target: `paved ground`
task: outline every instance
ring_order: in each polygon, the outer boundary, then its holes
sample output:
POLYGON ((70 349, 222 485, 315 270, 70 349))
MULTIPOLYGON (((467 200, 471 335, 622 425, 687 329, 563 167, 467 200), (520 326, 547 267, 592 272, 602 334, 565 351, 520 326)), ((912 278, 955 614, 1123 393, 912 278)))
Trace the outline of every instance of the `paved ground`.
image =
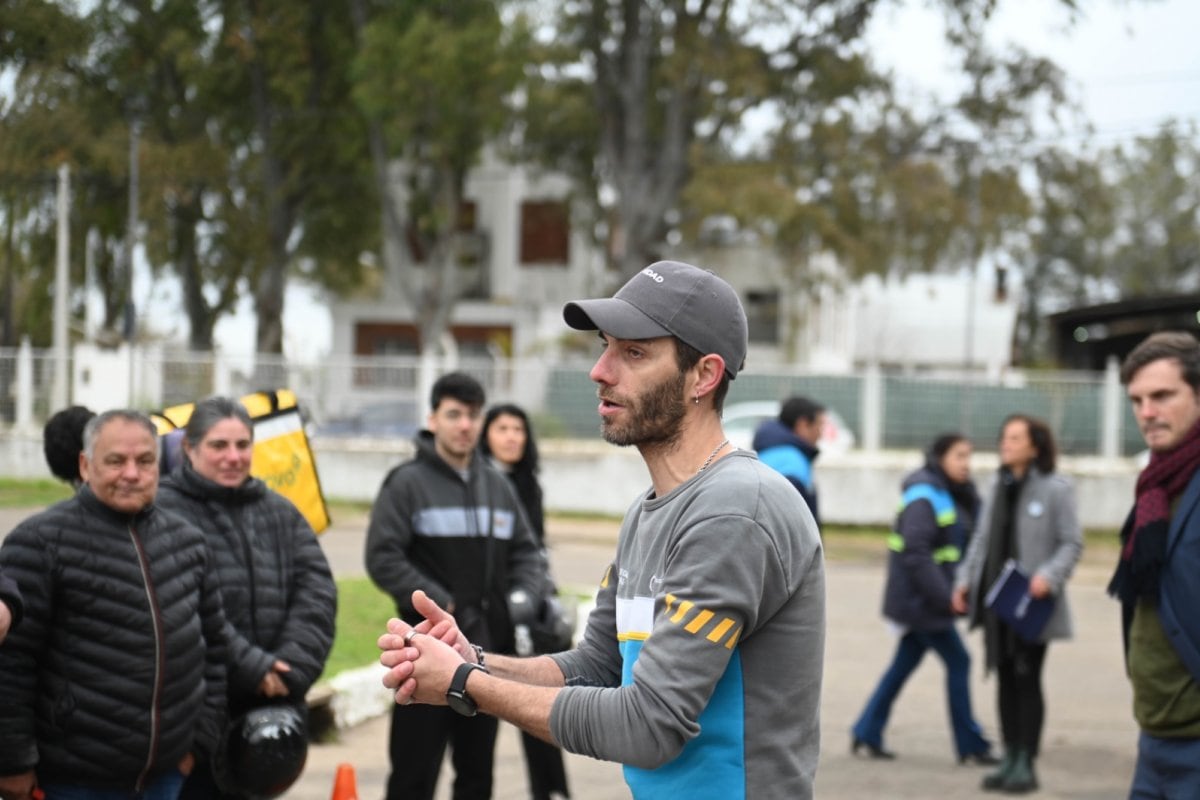
MULTIPOLYGON (((977 789, 983 768, 955 764, 943 696, 943 670, 935 656, 921 665, 896 705, 886 743, 901 756, 891 764, 852 757, 848 751, 850 726, 890 656, 894 642, 881 623, 878 612, 883 580, 882 551, 877 544, 839 547, 831 552, 828 567, 828 634, 822 714, 823 749, 817 780, 817 795, 822 798, 964 798, 996 796, 977 789)), ((1048 715, 1039 774, 1044 789, 1033 796, 1050 799, 1113 800, 1126 797, 1135 752, 1136 728, 1129 713, 1130 693, 1122 668, 1116 605, 1104 594, 1111 554, 1089 552, 1071 585, 1070 598, 1077 628, 1075 640, 1050 646, 1045 675, 1048 715)), ((380 799, 388 768, 386 752, 387 720, 383 717, 342 733, 339 743, 312 746, 305 776, 286 796, 295 800, 328 799, 339 762, 354 765, 361 798, 380 799)), ((586 585, 597 579, 612 548, 616 525, 551 520, 550 536, 555 573, 562 583, 586 585)), ((576 800, 615 800, 629 797, 618 766, 568 754, 567 768, 576 800)), ((503 726, 497 754, 496 800, 520 800, 528 797, 518 737, 512 727, 503 726)), ((321 538, 337 572, 361 572, 362 519, 346 519, 321 538)), ((998 731, 994 706, 995 680, 983 680, 979 634, 967 637, 973 657, 972 686, 975 712, 990 737, 998 731)), ((438 791, 439 800, 450 797, 448 768, 438 791)))
MULTIPOLYGON (((886 744, 901 755, 892 763, 853 758, 848 751, 848 729, 890 656, 894 643, 878 616, 883 574, 883 554, 878 545, 840 545, 833 548, 828 563, 828 634, 822 713, 823 749, 817 779, 818 798, 958 798, 995 797, 977 790, 982 768, 958 766, 953 759, 942 689, 943 672, 936 658, 928 659, 912 678, 894 711, 886 744)), ((1130 693, 1122 668, 1116 605, 1104 594, 1111 554, 1091 551, 1078 571, 1070 592, 1076 627, 1076 639, 1050 647, 1045 676, 1048 709, 1042 757, 1038 766, 1043 789, 1033 796, 1053 800, 1115 800, 1126 797, 1135 752, 1136 728, 1130 716, 1130 693)), ((354 766, 360 798, 379 799, 387 772, 387 717, 383 717, 342 732, 337 743, 312 745, 306 772, 286 796, 291 800, 327 800, 339 763, 354 766)), ((554 570, 561 583, 587 585, 598 579, 616 534, 614 524, 550 521, 554 570)), ((615 800, 629 797, 618 766, 568 754, 567 767, 575 800, 615 800)), ((363 515, 347 514, 321 540, 338 575, 362 574, 363 515)), ((518 739, 513 728, 503 725, 497 753, 496 800, 518 800, 528 797, 518 739)), ((978 632, 967 637, 973 657, 972 685, 975 713, 990 736, 998 731, 994 706, 995 680, 983 680, 978 632)), ((0 512, 0 535, 9 531, 22 512, 0 512)), ((448 771, 444 773, 437 800, 450 798, 448 771)), ((787 680, 786 665, 781 665, 780 680, 787 680)))

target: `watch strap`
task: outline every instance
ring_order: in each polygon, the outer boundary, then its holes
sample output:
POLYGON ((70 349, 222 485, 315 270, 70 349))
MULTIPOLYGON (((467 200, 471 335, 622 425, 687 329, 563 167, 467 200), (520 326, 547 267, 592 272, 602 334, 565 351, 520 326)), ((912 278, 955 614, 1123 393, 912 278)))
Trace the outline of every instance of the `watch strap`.
POLYGON ((477 711, 477 704, 470 696, 466 690, 466 684, 471 672, 478 670, 486 672, 480 665, 464 662, 457 667, 453 676, 446 694, 448 705, 455 711, 466 716, 474 716, 477 711))

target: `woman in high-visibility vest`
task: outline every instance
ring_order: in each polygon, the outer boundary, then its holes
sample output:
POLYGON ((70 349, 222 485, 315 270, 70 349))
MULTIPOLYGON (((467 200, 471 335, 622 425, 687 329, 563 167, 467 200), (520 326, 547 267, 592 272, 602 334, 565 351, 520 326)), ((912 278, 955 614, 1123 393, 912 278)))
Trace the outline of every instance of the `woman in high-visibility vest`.
POLYGON ((852 729, 852 751, 878 759, 893 759, 895 754, 883 746, 883 733, 895 699, 928 650, 934 650, 945 664, 947 703, 958 763, 993 764, 998 762, 972 713, 969 689, 969 655, 955 627, 952 594, 956 566, 965 548, 979 508, 979 496, 970 477, 971 443, 960 433, 946 433, 935 438, 923 466, 905 478, 895 527, 889 538, 888 570, 882 613, 900 634, 892 660, 852 729))

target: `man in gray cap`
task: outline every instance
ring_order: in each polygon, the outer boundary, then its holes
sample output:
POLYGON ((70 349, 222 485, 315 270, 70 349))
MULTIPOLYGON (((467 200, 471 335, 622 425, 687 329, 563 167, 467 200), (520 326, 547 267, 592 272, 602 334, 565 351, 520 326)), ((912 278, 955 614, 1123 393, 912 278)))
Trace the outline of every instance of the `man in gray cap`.
POLYGON ((397 702, 445 703, 461 713, 486 712, 574 752, 626 764, 625 777, 634 798, 811 798, 819 748, 818 724, 824 637, 824 568, 820 539, 800 496, 784 478, 748 453, 729 446, 719 415, 729 385, 743 366, 747 345, 746 317, 734 289, 714 274, 679 262, 658 262, 637 273, 613 298, 569 302, 563 316, 572 328, 598 331, 604 349, 589 375, 598 386, 602 434, 611 443, 638 447, 653 482, 626 514, 614 558, 599 587, 596 605, 576 650, 524 659, 484 653, 467 642, 451 616, 418 591, 412 604, 426 619, 414 628, 393 619, 381 640, 386 685, 396 690, 397 702))

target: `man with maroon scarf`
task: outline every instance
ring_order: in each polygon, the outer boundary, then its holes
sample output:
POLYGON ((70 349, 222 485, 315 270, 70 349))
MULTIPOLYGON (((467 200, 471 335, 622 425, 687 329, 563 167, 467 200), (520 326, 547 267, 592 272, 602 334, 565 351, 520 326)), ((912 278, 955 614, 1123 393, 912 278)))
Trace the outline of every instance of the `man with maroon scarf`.
POLYGON ((1190 333, 1162 332, 1149 336, 1128 355, 1120 371, 1137 422, 1152 455, 1137 481, 1135 505, 1121 532, 1122 554, 1109 589, 1122 603, 1127 670, 1133 689, 1133 712, 1141 730, 1130 798, 1200 798, 1200 465, 1200 344, 1190 333))

